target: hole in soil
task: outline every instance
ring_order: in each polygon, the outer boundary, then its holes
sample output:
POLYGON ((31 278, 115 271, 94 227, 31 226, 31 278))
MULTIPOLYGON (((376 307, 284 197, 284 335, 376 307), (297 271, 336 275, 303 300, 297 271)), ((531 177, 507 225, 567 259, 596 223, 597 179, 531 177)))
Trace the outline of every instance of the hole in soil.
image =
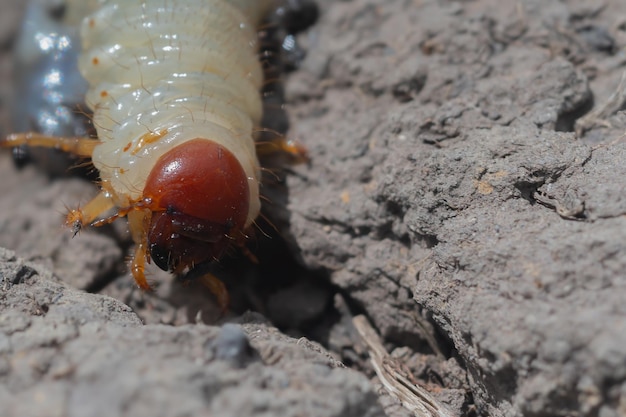
POLYGON ((587 98, 579 103, 576 107, 569 111, 559 114, 555 124, 555 131, 566 132, 573 132, 574 130, 576 121, 587 113, 592 110, 594 103, 593 95, 590 93, 587 98))
POLYGON ((534 183, 522 181, 514 184, 514 187, 520 191, 520 197, 526 200, 533 206, 536 202, 534 195, 537 191, 544 183, 534 183))
POLYGON ((258 221, 262 230, 271 231, 270 236, 257 236, 257 241, 252 251, 258 259, 258 264, 253 264, 241 257, 231 258, 223 261, 221 267, 228 271, 228 276, 240 278, 227 281, 232 301, 232 311, 238 315, 250 310, 257 311, 266 317, 283 332, 295 337, 306 337, 327 346, 330 329, 339 319, 339 314, 332 303, 337 290, 331 283, 327 273, 307 269, 296 260, 285 239, 267 225, 263 219, 258 221), (231 273, 231 267, 235 272, 231 273))

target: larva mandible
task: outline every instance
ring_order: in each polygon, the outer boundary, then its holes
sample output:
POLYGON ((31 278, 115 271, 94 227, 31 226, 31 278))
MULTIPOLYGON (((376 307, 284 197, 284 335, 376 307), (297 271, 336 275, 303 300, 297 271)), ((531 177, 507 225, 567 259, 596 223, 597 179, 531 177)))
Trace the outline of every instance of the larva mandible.
MULTIPOLYGON (((101 178, 100 193, 83 207, 69 212, 66 221, 76 231, 88 224, 100 225, 125 216, 136 247, 130 270, 140 288, 149 289, 145 274, 145 263, 152 259, 160 268, 177 273, 198 264, 216 259, 232 244, 242 244, 260 209, 259 190, 260 167, 255 151, 253 133, 261 118, 262 104, 259 92, 263 82, 263 72, 257 56, 256 27, 272 5, 272 0, 145 0, 109 1, 92 2, 95 11, 84 19, 81 26, 83 50, 79 60, 81 73, 90 85, 85 100, 91 109, 98 139, 55 137, 32 133, 10 135, 2 145, 55 147, 77 155, 90 157, 101 178), (101 218, 110 209, 117 209, 112 216, 101 218)), ((222 283, 211 283, 217 296, 225 296, 222 283)))

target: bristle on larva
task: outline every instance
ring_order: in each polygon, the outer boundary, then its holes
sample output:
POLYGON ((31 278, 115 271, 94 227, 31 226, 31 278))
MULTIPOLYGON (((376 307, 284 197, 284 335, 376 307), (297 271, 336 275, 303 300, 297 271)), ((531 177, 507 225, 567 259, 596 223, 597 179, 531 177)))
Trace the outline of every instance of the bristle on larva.
MULTIPOLYGON (((149 289, 145 275, 145 264, 152 260, 162 269, 179 273, 219 258, 233 244, 242 246, 260 210, 259 187, 260 171, 253 135, 262 118, 262 102, 259 91, 263 83, 263 71, 258 58, 257 27, 274 3, 270 0, 70 0, 67 5, 66 21, 75 21, 84 13, 80 30, 83 50, 78 63, 81 74, 90 85, 85 100, 92 112, 98 140, 82 137, 56 137, 31 132, 10 135, 1 146, 37 146, 58 148, 70 153, 91 158, 100 175, 101 192, 86 205, 69 213, 65 222, 76 232, 85 226, 106 224, 120 217, 127 217, 131 235, 136 244, 131 270, 138 286, 149 289), (115 214, 103 218, 110 209, 115 214)), ((225 306, 225 288, 214 280, 205 280, 225 306)))
POLYGON ((196 138, 206 138, 218 143, 233 153, 247 174, 251 194, 247 225, 255 219, 259 210, 258 187, 259 172, 252 132, 260 120, 263 105, 258 92, 264 77, 257 57, 256 28, 271 2, 254 0, 246 1, 200 0, 185 1, 165 0, 109 1, 83 21, 81 30, 84 52, 79 62, 81 72, 91 86, 85 100, 94 112, 94 121, 101 144, 93 151, 92 160, 102 177, 122 199, 121 205, 141 198, 146 180, 157 159, 174 147, 196 138))

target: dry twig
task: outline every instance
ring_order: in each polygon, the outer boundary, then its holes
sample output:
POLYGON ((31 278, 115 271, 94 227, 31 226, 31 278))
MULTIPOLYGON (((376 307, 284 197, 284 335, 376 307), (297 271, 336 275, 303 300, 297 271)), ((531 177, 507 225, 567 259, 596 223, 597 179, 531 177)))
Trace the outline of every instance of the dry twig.
POLYGON ((441 404, 425 389, 419 386, 401 362, 390 356, 383 346, 379 336, 372 327, 365 316, 360 315, 353 318, 353 323, 363 340, 367 344, 371 361, 377 375, 386 390, 401 402, 404 407, 412 412, 418 417, 453 417, 452 413, 441 404))

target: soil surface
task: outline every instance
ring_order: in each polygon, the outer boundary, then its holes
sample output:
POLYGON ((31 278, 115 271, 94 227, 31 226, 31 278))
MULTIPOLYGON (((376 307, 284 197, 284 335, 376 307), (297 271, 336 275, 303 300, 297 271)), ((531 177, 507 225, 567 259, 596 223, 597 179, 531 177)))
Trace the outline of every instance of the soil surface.
MULTIPOLYGON (((85 230, 75 238, 61 226, 66 208, 84 204, 96 191, 94 184, 78 175, 52 177, 33 164, 16 170, 8 153, 0 154, 0 247, 0 305, 0 402, 3 416, 43 415, 160 416, 224 415, 403 416, 414 415, 385 390, 368 357, 368 348, 352 324, 355 315, 366 315, 406 378, 429 391, 453 416, 626 416, 626 117, 622 111, 626 94, 626 2, 615 0, 434 1, 320 0, 321 16, 316 25, 298 39, 309 55, 285 83, 290 136, 308 147, 310 163, 285 167, 266 180, 266 217, 248 246, 259 264, 233 254, 212 271, 226 282, 233 299, 231 310, 222 316, 210 292, 195 283, 183 285, 161 271, 151 270, 154 292, 136 290, 124 262, 132 248, 124 220, 102 228, 85 230)), ((21 2, 4 0, 0 36, 1 133, 10 132, 12 48, 22 9, 21 2)))

